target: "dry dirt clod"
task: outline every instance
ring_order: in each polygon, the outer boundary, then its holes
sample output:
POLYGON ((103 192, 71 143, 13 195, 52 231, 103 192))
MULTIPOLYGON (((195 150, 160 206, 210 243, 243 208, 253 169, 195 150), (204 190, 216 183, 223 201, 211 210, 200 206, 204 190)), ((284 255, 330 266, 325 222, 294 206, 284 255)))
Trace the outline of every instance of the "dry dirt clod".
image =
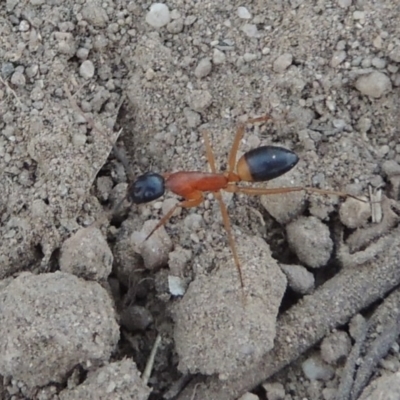
POLYGON ((100 230, 95 227, 88 227, 79 230, 75 234, 65 241, 61 249, 60 266, 61 271, 70 273, 83 278, 92 280, 101 281, 106 280, 112 269, 113 259, 113 255, 109 247, 100 230))
POLYGON ((107 292, 97 282, 86 282, 73 275, 60 272, 37 275, 23 273, 0 292, 0 335, 2 339, 0 346, 0 373, 4 376, 10 376, 23 382, 29 387, 43 386, 53 382, 64 382, 72 368, 79 364, 83 366, 107 362, 119 339, 119 328, 112 302, 107 292))
POLYGON ((145 268, 152 270, 158 269, 167 264, 169 254, 173 247, 172 241, 163 226, 159 228, 146 240, 145 240, 147 236, 157 224, 159 222, 154 220, 150 220, 145 222, 140 232, 133 232, 131 236, 132 245, 136 249, 135 251, 142 256, 145 268))
POLYGON ((133 305, 135 306, 130 306, 124 309, 121 314, 121 325, 129 331, 143 331, 147 329, 149 325, 153 323, 154 319, 150 312, 147 308, 141 306, 133 305))
POLYGON ((277 383, 266 383, 262 385, 265 391, 266 391, 267 399, 270 400, 284 400, 285 398, 285 390, 284 386, 280 383, 276 382, 277 383))
POLYGON ((341 204, 339 212, 340 220, 343 224, 349 228, 353 229, 362 227, 366 225, 368 221, 371 216, 371 205, 367 202, 362 202, 356 199, 352 198, 348 198, 341 204))
POLYGON ((315 280, 314 275, 302 266, 298 265, 290 265, 280 264, 281 268, 285 274, 288 280, 288 286, 295 292, 301 294, 307 294, 311 292, 314 288, 315 280))
POLYGON ((333 244, 328 227, 317 218, 312 216, 310 217, 301 217, 287 225, 286 229, 288 237, 289 244, 296 254, 301 262, 312 268, 318 268, 324 266, 329 260, 333 248, 333 244))
MULTIPOLYGON (((221 379, 228 377, 236 370, 244 368, 267 353, 273 346, 273 339, 275 335, 275 324, 278 308, 286 286, 286 280, 275 260, 271 257, 269 248, 262 239, 242 236, 238 246, 239 256, 242 261, 242 271, 245 283, 244 296, 240 288, 239 280, 232 261, 222 265, 209 276, 198 276, 190 285, 185 295, 173 309, 173 317, 175 321, 174 337, 179 358, 179 369, 185 372, 220 375, 221 379)), ((225 251, 230 261, 232 255, 225 251)))
POLYGON ((100 398, 105 400, 122 399, 146 400, 152 390, 144 384, 134 362, 128 358, 124 360, 112 363, 100 368, 97 370, 88 374, 88 376, 83 383, 72 389, 66 389, 62 391, 59 396, 60 400, 74 400, 78 399, 95 400, 100 398))
POLYGON ((322 341, 321 346, 321 356, 323 360, 329 364, 335 364, 339 362, 344 360, 348 355, 351 349, 351 341, 349 336, 346 332, 342 331, 337 331, 328 336, 322 341))
POLYGON ((359 400, 384 399, 395 399, 400 392, 400 372, 383 376, 382 376, 372 381, 367 388, 366 388, 358 399, 359 400))
POLYGON ((334 375, 334 369, 322 360, 322 358, 318 355, 314 355, 302 363, 302 368, 305 375, 310 381, 319 380, 326 381, 331 380, 334 375))
MULTIPOLYGON (((304 210, 306 206, 306 193, 303 191, 296 192, 277 195, 262 195, 260 201, 263 206, 273 218, 277 220, 281 224, 286 224, 299 216, 304 210)), ((269 183, 268 187, 273 188, 280 187, 301 186, 300 175, 295 171, 294 171, 273 180, 269 183)))
POLYGON ((392 87, 391 81, 387 75, 381 72, 376 71, 366 75, 364 75, 358 78, 355 84, 356 89, 360 91, 363 94, 373 98, 379 98, 383 95, 391 91, 392 87))
POLYGON ((259 397, 256 395, 252 393, 248 393, 250 392, 244 394, 237 400, 259 400, 259 397))

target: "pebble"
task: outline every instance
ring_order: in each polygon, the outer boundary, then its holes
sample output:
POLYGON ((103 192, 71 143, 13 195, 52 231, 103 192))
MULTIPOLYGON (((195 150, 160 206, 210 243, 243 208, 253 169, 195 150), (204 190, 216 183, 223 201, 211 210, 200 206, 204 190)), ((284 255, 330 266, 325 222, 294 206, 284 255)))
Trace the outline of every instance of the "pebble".
POLYGON ((145 19, 148 24, 155 28, 160 28, 166 25, 170 22, 170 14, 169 9, 166 4, 160 3, 155 3, 151 5, 150 10, 147 14, 145 19))
POLYGON ((345 51, 341 50, 342 51, 335 51, 330 62, 330 66, 333 68, 335 68, 343 62, 346 58, 347 54, 345 51))
POLYGON ((323 360, 329 364, 334 365, 343 361, 344 361, 350 352, 351 348, 351 340, 349 336, 346 332, 342 331, 337 331, 324 338, 321 344, 321 356, 323 360))
POLYGON ((284 386, 280 383, 276 382, 277 383, 266 383, 262 385, 266 393, 268 400, 284 400, 286 395, 284 386))
POLYGON ((308 217, 301 217, 286 226, 288 241, 290 246, 301 262, 312 268, 318 268, 324 266, 328 261, 330 259, 333 248, 333 242, 330 236, 329 228, 317 218, 313 216, 308 217))
POLYGON ((83 18, 91 25, 97 28, 101 28, 106 27, 109 20, 106 10, 96 1, 84 2, 85 5, 82 9, 81 13, 83 18))
POLYGON ((258 30, 256 25, 252 24, 246 24, 241 28, 244 33, 249 37, 254 37, 258 34, 258 30))
MULTIPOLYGON (((306 207, 306 194, 302 191, 276 195, 263 195, 260 200, 262 205, 273 218, 281 224, 286 224, 299 216, 303 212, 306 207)), ((297 171, 292 172, 284 175, 270 181, 269 187, 274 188, 280 187, 299 186, 302 184, 301 178, 297 171)))
POLYGON ((28 31, 30 28, 29 22, 25 20, 22 20, 19 25, 18 29, 20 30, 18 31, 24 32, 28 31))
POLYGON ((129 331, 144 331, 152 324, 154 320, 152 315, 148 309, 141 306, 134 305, 128 307, 123 310, 120 317, 120 321, 122 326, 129 331))
POLYGON ((30 78, 34 78, 37 74, 39 70, 39 66, 36 64, 32 64, 28 66, 25 71, 26 75, 30 78))
POLYGON ((204 58, 202 59, 201 59, 195 69, 194 73, 197 78, 203 78, 209 75, 212 69, 212 65, 210 59, 208 58, 204 58))
POLYGON ((193 90, 188 96, 187 100, 190 108, 195 111, 200 112, 201 112, 208 108, 212 103, 212 97, 209 91, 205 90, 193 90))
POLYGON ((369 203, 365 203, 352 198, 348 198, 341 204, 339 212, 340 221, 346 226, 351 229, 359 228, 366 225, 371 215, 371 209, 369 203))
POLYGON ((113 260, 113 255, 109 247, 100 230, 94 227, 87 227, 79 230, 62 244, 60 261, 60 270, 87 279, 100 281, 106 279, 111 272, 113 260))
POLYGON ((177 34, 182 32, 183 31, 184 23, 182 19, 180 18, 171 22, 167 25, 167 29, 169 33, 173 34, 177 34))
POLYGON ((351 6, 352 2, 352 0, 338 0, 338 5, 343 8, 347 8, 351 6))
POLYGON ((113 186, 113 180, 108 176, 101 176, 96 179, 96 187, 98 195, 101 200, 102 201, 106 201, 109 199, 113 186))
POLYGON ((93 78, 95 70, 94 64, 89 60, 85 60, 81 65, 79 69, 79 73, 81 77, 85 79, 89 79, 93 78))
POLYGON ((188 127, 190 128, 194 128, 198 127, 201 123, 201 118, 200 114, 194 111, 187 107, 185 109, 184 107, 183 113, 186 119, 188 127))
POLYGON ((7 79, 14 73, 15 69, 13 64, 9 62, 3 62, 1 66, 1 76, 5 79, 7 79))
POLYGON ((248 392, 242 395, 242 396, 237 399, 239 400, 259 400, 259 397, 256 395, 252 393, 248 392))
POLYGON ((248 63, 253 61, 257 59, 257 54, 249 53, 245 53, 243 57, 244 61, 248 63))
POLYGON ((274 72, 278 73, 282 73, 292 64, 293 60, 293 56, 289 53, 286 53, 281 55, 275 60, 273 64, 273 68, 274 72))
POLYGON ((378 57, 374 57, 371 62, 372 66, 373 66, 378 69, 382 69, 386 67, 386 60, 378 57))
POLYGON ((88 56, 89 52, 90 51, 86 48, 79 48, 76 53, 76 55, 79 59, 86 60, 88 56))
POLYGON ((25 86, 26 82, 26 79, 23 73, 23 72, 17 70, 17 71, 14 72, 11 77, 11 83, 14 85, 21 87, 25 86))
POLYGON ((216 48, 215 48, 213 52, 213 62, 215 65, 219 65, 224 63, 226 59, 226 55, 220 50, 216 48))
POLYGON ((251 19, 251 14, 246 7, 238 7, 237 14, 238 12, 238 17, 242 19, 251 19))
POLYGON ((313 356, 308 359, 302 363, 302 369, 304 374, 310 381, 319 380, 326 381, 330 380, 334 376, 334 372, 333 368, 324 362, 319 356, 313 356))
POLYGON ((361 133, 365 133, 369 131, 371 129, 372 123, 371 119, 366 117, 362 117, 358 120, 357 124, 357 128, 361 133))
POLYGON ((289 286, 293 291, 302 295, 310 293, 314 288, 315 280, 314 275, 302 266, 298 265, 289 265, 281 264, 280 266, 283 271, 287 277, 289 286))
MULTIPOLYGON (((161 206, 162 214, 165 215, 176 206, 179 201, 177 198, 173 197, 172 198, 168 198, 163 201, 161 206)), ((174 217, 180 215, 182 209, 180 208, 182 207, 177 207, 172 215, 172 217, 174 217)))
POLYGON ((380 98, 384 94, 391 91, 392 87, 391 82, 388 76, 381 72, 375 71, 369 74, 363 75, 358 78, 355 84, 356 89, 365 95, 369 96, 373 98, 380 98))
POLYGON ((361 11, 354 11, 353 14, 353 19, 356 20, 361 21, 359 22, 364 23, 365 19, 365 12, 361 11))
POLYGON ((145 268, 151 270, 159 269, 167 264, 169 252, 172 250, 173 244, 164 227, 160 227, 153 233, 151 237, 146 240, 145 239, 150 232, 154 228, 158 221, 154 220, 149 220, 144 223, 142 230, 139 232, 136 231, 132 233, 131 240, 136 251, 138 253, 142 256, 145 268))
POLYGON ((187 285, 183 279, 179 277, 171 275, 168 275, 168 285, 170 294, 174 296, 182 296, 186 293, 187 285))
POLYGON ((398 63, 400 63, 400 46, 395 46, 392 51, 389 53, 389 57, 391 61, 398 63))
POLYGON ((400 166, 396 161, 392 160, 388 160, 382 163, 382 170, 387 177, 390 178, 397 175, 400 175, 400 166))

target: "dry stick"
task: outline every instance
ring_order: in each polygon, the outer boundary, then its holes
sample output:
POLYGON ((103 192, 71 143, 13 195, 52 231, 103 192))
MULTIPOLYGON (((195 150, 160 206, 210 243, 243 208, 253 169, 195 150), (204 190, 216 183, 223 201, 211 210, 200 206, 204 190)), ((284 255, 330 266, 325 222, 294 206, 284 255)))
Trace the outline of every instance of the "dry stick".
POLYGON ((357 324, 357 331, 356 335, 352 335, 353 337, 355 336, 355 342, 349 355, 347 358, 345 366, 341 374, 341 379, 335 399, 336 400, 349 400, 350 395, 352 387, 354 383, 354 377, 358 359, 359 359, 362 347, 365 341, 368 329, 368 322, 359 314, 353 318, 353 324, 357 324))
POLYGON ((362 364, 358 370, 354 384, 351 399, 356 400, 367 384, 375 368, 380 360, 385 357, 393 343, 396 341, 400 333, 400 310, 397 305, 399 304, 400 298, 400 292, 398 288, 396 291, 391 294, 385 302, 376 312, 376 313, 389 311, 385 308, 385 303, 389 303, 396 304, 396 307, 391 307, 390 320, 387 324, 384 324, 384 330, 373 342, 364 358, 362 364))
POLYGON ((151 373, 153 367, 156 354, 159 346, 161 342, 161 336, 162 335, 158 334, 152 349, 144 371, 142 377, 142 381, 146 386, 150 377, 151 373))
MULTIPOLYGON (((194 400, 209 399, 230 400, 235 399, 247 391, 252 389, 295 360, 308 349, 314 345, 334 328, 347 323, 352 316, 382 297, 400 283, 400 268, 398 254, 398 248, 400 244, 400 228, 396 227, 389 235, 379 239, 381 248, 387 247, 386 252, 380 252, 375 258, 356 268, 345 269, 318 289, 313 295, 304 297, 301 301, 285 313, 278 319, 276 336, 274 349, 265 355, 264 359, 244 371, 239 372, 224 382, 215 377, 208 377, 198 386, 194 400)), ((196 383, 191 382, 178 398, 178 400, 190 400, 196 383)))

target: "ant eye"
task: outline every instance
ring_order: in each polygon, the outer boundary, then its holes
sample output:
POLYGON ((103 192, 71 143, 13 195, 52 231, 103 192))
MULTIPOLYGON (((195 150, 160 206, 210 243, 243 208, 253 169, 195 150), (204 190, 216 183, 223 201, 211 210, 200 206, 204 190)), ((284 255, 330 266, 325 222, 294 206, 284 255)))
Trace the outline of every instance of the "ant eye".
POLYGON ((136 204, 146 203, 154 200, 160 197, 164 194, 165 188, 165 183, 164 179, 161 175, 154 173, 150 172, 140 176, 131 185, 128 190, 128 199, 136 204))

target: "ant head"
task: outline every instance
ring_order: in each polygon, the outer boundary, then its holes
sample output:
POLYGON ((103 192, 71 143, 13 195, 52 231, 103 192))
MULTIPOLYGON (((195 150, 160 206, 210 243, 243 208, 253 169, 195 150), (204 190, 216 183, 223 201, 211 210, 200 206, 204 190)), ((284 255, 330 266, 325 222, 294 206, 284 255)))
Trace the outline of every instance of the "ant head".
POLYGON ((138 177, 134 182, 132 182, 128 188, 128 192, 127 196, 128 200, 136 204, 140 204, 149 202, 159 198, 164 194, 165 190, 165 182, 164 177, 156 173, 148 172, 138 177))

